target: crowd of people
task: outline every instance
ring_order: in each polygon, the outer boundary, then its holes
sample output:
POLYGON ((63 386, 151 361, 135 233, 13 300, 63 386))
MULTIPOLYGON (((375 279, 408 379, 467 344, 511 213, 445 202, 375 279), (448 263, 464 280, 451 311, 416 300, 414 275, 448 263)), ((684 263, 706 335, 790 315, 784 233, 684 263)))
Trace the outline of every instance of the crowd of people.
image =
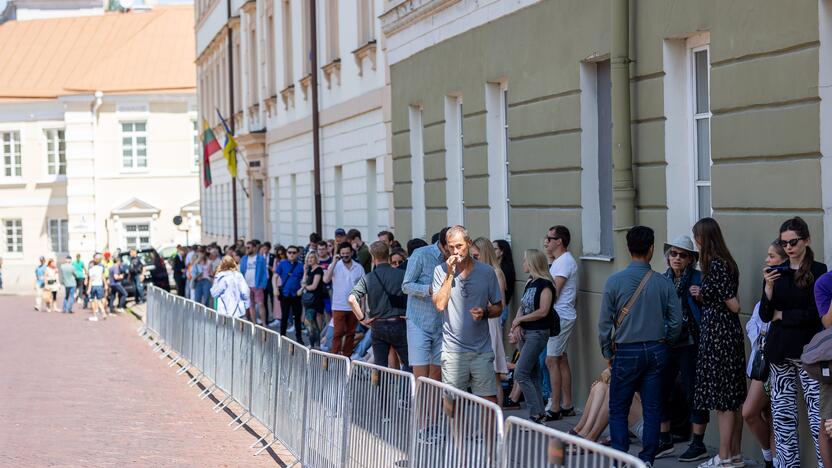
MULTIPOLYGON (((568 344, 577 319, 578 263, 569 251, 571 234, 567 226, 555 225, 544 234, 542 248, 523 251, 521 273, 516 272, 511 245, 506 240, 473 239, 463 226, 445 227, 428 242, 414 238, 402 246, 390 231, 381 231, 369 246, 358 230, 337 229, 332 240, 311 233, 308 245, 277 245, 250 239, 230 245, 179 246, 171 261, 176 292, 221 312, 290 334, 301 344, 438 380, 514 410, 524 401, 533 422, 544 423, 575 415, 568 344), (525 281, 520 296, 514 297, 517 280, 525 281), (507 357, 507 343, 517 349, 507 357)), ((819 464, 832 467, 832 377, 825 383, 809 373, 801 357, 805 344, 831 324, 832 276, 814 257, 807 223, 797 216, 784 222, 766 252, 761 274, 761 295, 745 328, 752 350, 747 360, 738 299, 739 269, 715 220, 707 217, 697 222, 690 233, 665 242, 662 251, 667 270, 660 274, 651 268, 655 246, 654 231, 637 225, 625 235, 632 263, 606 280, 597 327, 601 353, 608 364, 590 390, 580 422, 569 432, 627 452, 632 434, 642 441, 640 456, 647 463, 674 454, 674 442, 690 439, 689 447, 677 459, 684 462, 704 460, 700 466, 744 467, 740 446, 743 422, 758 441, 766 466, 799 467, 797 386, 802 388, 806 415, 819 464), (716 413, 719 436, 719 451, 711 457, 703 441, 711 411, 716 413), (609 426, 609 439, 600 439, 609 426)), ((88 263, 67 257, 60 266, 43 258, 36 272, 38 285, 37 310, 56 310, 58 284, 65 286, 64 312, 71 313, 75 300, 93 304, 91 320, 103 319, 124 306, 123 278, 136 278, 137 298, 140 303, 142 271, 132 251, 128 266, 117 256, 97 255, 88 263)), ((443 436, 437 426, 421 427, 418 440, 427 444, 443 436)))

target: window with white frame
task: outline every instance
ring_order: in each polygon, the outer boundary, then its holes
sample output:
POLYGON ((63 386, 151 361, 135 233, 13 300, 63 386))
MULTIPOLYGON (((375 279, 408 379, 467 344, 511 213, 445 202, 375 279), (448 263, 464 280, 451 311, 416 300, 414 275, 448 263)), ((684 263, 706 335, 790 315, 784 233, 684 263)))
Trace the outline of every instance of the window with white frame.
POLYGON ((198 169, 200 162, 200 137, 198 124, 196 120, 192 120, 192 132, 193 140, 194 162, 194 167, 198 169))
POLYGON ((256 16, 253 12, 249 17, 249 37, 248 46, 249 50, 247 54, 249 65, 249 106, 253 106, 259 102, 258 95, 258 65, 256 23, 257 19, 256 16))
POLYGON ((22 219, 6 219, 3 221, 5 238, 5 249, 6 253, 14 254, 23 252, 23 236, 22 219))
POLYGON ((414 105, 409 107, 409 129, 411 162, 410 160, 411 178, 411 210, 412 238, 424 238, 426 234, 426 212, 425 189, 423 127, 421 106, 414 105))
POLYGON ((285 87, 292 85, 294 80, 293 73, 293 58, 292 35, 292 9, 290 0, 284 0, 282 3, 282 37, 283 59, 283 78, 285 87))
POLYGON ((448 225, 460 224, 464 225, 464 183, 463 146, 464 142, 463 129, 463 109, 461 96, 447 96, 445 100, 445 145, 446 155, 445 162, 446 184, 446 197, 448 225))
POLYGON ((149 223, 124 223, 124 244, 126 249, 140 249, 150 247, 150 227, 149 223))
POLYGON ((51 248, 53 253, 66 253, 68 250, 68 220, 64 219, 49 219, 48 224, 48 231, 51 248))
POLYGON ((508 154, 508 137, 507 102, 508 92, 506 83, 486 83, 486 108, 487 116, 486 127, 489 188, 489 217, 490 235, 492 239, 503 239, 510 240, 509 215, 509 208, 510 204, 508 187, 509 179, 508 154))
POLYGON ((711 194, 711 173, 710 128, 711 115, 709 97, 709 75, 710 71, 709 48, 707 44, 695 47, 690 49, 692 78, 692 109, 694 161, 693 165, 695 214, 697 220, 712 215, 711 194))
POLYGON ((375 40, 375 25, 374 0, 358 0, 358 19, 359 47, 375 40))
POLYGON ((47 144, 47 171, 48 175, 66 175, 65 139, 65 134, 63 129, 49 129, 44 131, 47 144))
POLYGON ((302 22, 301 27, 302 35, 301 39, 302 57, 302 69, 304 77, 311 74, 311 57, 310 32, 311 20, 310 5, 308 1, 301 1, 301 14, 302 22))
POLYGON ((0 149, 2 149, 2 158, 4 169, 3 176, 10 177, 22 177, 22 161, 20 135, 20 131, 7 131, 0 133, 2 136, 2 144, 0 144, 0 149))
POLYGON ((326 42, 327 62, 330 63, 334 61, 340 57, 339 45, 338 2, 341 0, 326 0, 326 32, 327 40, 326 42))
POLYGON ((275 40, 276 42, 273 7, 273 2, 267 2, 266 31, 265 46, 266 56, 265 65, 266 63, 267 87, 268 97, 272 97, 277 95, 276 69, 275 40))
POLYGON ((147 167, 147 141, 146 122, 143 121, 139 122, 122 122, 122 155, 123 153, 122 166, 125 169, 139 169, 147 167))

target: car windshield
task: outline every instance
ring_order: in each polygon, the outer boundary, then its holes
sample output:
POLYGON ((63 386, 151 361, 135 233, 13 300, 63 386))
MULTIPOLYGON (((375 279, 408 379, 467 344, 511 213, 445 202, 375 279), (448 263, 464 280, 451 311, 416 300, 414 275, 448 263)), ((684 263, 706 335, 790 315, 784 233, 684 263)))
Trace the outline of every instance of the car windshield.
MULTIPOLYGON (((142 264, 146 266, 149 271, 155 268, 157 261, 157 254, 154 250, 138 251, 137 254, 142 264)), ((130 264, 130 257, 129 253, 122 253, 121 257, 123 262, 126 264, 130 264)))

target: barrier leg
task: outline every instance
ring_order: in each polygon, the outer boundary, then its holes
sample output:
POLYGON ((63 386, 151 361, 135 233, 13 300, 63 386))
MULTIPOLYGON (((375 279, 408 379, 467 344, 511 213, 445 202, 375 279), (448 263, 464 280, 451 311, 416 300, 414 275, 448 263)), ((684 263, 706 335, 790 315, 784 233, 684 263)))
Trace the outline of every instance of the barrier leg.
POLYGON ((253 419, 253 415, 250 415, 249 418, 244 421, 242 421, 231 431, 236 431, 249 422, 253 419))
POLYGON ((273 437, 271 442, 264 446, 256 452, 255 451, 254 456, 256 456, 266 450, 277 441, 277 437, 273 437))
POLYGON ((226 407, 229 402, 230 404, 231 396, 229 395, 215 405, 212 409, 217 413, 219 412, 226 407))
POLYGON ((174 359, 172 361, 168 366, 169 367, 173 367, 180 361, 181 357, 182 356, 178 357, 177 357, 174 359))
POLYGON ((186 364, 178 371, 177 371, 176 375, 181 375, 187 372, 191 367, 191 365, 190 364, 186 364))
POLYGON ((205 374, 201 371, 191 378, 187 385, 190 387, 192 387, 198 383, 200 378, 205 374))
POLYGON ((201 400, 202 399, 208 398, 206 397, 211 394, 214 388, 216 388, 216 384, 211 384, 210 386, 205 388, 198 396, 201 400))
POLYGON ((237 421, 241 420, 243 416, 245 416, 249 412, 244 410, 244 412, 239 415, 235 418, 231 422, 227 424, 227 426, 231 426, 238 422, 237 421))
POLYGON ((251 444, 249 448, 252 449, 257 445, 265 441, 265 439, 271 435, 271 433, 267 433, 259 439, 252 444, 251 444))

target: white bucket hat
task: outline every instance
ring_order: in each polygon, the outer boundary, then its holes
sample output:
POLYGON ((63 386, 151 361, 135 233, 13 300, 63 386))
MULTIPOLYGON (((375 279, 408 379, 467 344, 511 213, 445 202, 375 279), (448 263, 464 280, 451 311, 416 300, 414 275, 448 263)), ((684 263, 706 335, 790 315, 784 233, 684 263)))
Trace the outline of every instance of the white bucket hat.
POLYGON ((698 260, 698 253, 695 249, 694 244, 690 237, 686 235, 681 235, 669 242, 664 244, 664 252, 666 256, 671 247, 676 247, 676 248, 690 252, 693 256, 694 260, 698 260))

